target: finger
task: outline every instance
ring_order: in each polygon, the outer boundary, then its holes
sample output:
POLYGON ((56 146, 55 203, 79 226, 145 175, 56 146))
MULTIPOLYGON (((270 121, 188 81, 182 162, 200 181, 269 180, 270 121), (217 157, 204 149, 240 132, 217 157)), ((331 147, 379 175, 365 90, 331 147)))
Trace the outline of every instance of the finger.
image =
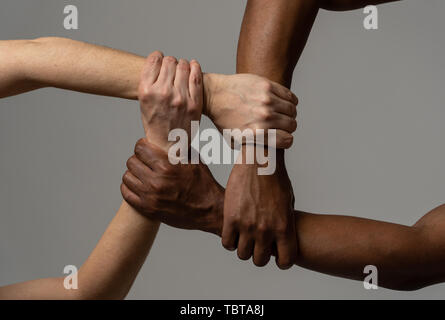
POLYGON ((295 262, 297 247, 296 249, 295 241, 291 241, 287 238, 281 238, 276 240, 277 252, 276 259, 276 263, 279 268, 283 270, 286 270, 292 267, 295 262))
POLYGON ((286 149, 290 148, 293 144, 294 139, 292 135, 288 132, 284 130, 278 129, 267 129, 263 131, 257 131, 255 135, 255 141, 256 145, 261 145, 266 146, 277 149, 286 149), (272 132, 275 131, 275 133, 272 132))
POLYGON ((191 69, 189 80, 189 86, 190 96, 193 102, 194 102, 199 105, 202 105, 203 97, 203 77, 201 67, 199 63, 195 60, 192 60, 190 65, 191 69))
POLYGON ((253 256, 253 261, 256 266, 261 267, 267 265, 270 260, 270 259, 272 252, 272 243, 264 241, 260 241, 256 240, 255 245, 253 256))
POLYGON ((278 113, 274 113, 271 117, 271 118, 267 126, 270 128, 273 128, 286 131, 286 132, 290 133, 294 132, 297 128, 297 122, 295 119, 285 115, 278 113))
POLYGON ((292 103, 277 96, 272 97, 272 106, 274 111, 291 117, 296 119, 297 114, 297 110, 296 105, 292 103))
POLYGON ((154 51, 156 52, 151 53, 147 58, 144 66, 141 73, 141 83, 150 86, 157 81, 161 68, 163 56, 162 52, 158 51, 154 51))
POLYGON ((176 71, 176 76, 174 81, 174 85, 181 93, 186 95, 187 98, 189 95, 189 79, 191 70, 190 69, 190 65, 188 61, 183 59, 180 59, 179 63, 177 64, 176 71))
POLYGON ((156 146, 150 143, 144 138, 138 141, 135 147, 135 155, 144 165, 148 166, 151 170, 156 171, 161 163, 168 161, 168 155, 163 150, 156 146))
POLYGON ((255 244, 254 240, 249 234, 245 233, 241 233, 239 236, 238 247, 238 257, 242 260, 247 260, 251 258, 252 257, 255 244))
POLYGON ((173 85, 173 83, 175 78, 177 61, 174 57, 169 56, 164 58, 163 59, 162 64, 159 76, 158 81, 163 84, 173 85))
POLYGON ((283 130, 276 130, 276 144, 275 148, 280 149, 286 149, 290 148, 293 144, 294 139, 292 135, 292 134, 289 133, 283 130))
POLYGON ((140 208, 142 205, 142 200, 123 183, 121 185, 121 193, 123 197, 124 200, 131 206, 135 208, 140 208))
POLYGON ((142 162, 134 155, 133 156, 129 158, 126 164, 129 171, 136 177, 141 181, 146 181, 147 177, 151 176, 151 169, 142 162))
POLYGON ((239 234, 238 236, 238 231, 235 227, 235 226, 229 223, 224 222, 223 226, 222 235, 222 244, 224 248, 230 251, 232 251, 236 250, 238 244, 238 240, 239 234))
POLYGON ((133 192, 136 194, 139 194, 139 192, 143 187, 143 183, 135 176, 129 171, 127 170, 122 179, 123 183, 133 192))
POLYGON ((271 89, 273 93, 279 97, 296 105, 297 105, 299 101, 295 94, 292 91, 285 87, 275 82, 271 82, 271 89))

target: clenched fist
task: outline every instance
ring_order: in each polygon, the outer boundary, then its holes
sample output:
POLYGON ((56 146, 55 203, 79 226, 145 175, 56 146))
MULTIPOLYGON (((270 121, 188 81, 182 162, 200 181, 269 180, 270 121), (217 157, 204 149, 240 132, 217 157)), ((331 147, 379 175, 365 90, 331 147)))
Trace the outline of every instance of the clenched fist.
POLYGON ((173 57, 163 57, 162 53, 158 52, 154 52, 148 57, 144 68, 142 72, 139 88, 139 98, 143 124, 147 139, 153 144, 164 150, 168 150, 176 141, 168 141, 169 133, 174 129, 180 128, 185 130, 191 138, 191 121, 199 121, 200 119, 203 106, 203 85, 202 74, 200 66, 196 61, 189 62, 183 59, 178 61, 173 57))
POLYGON ((225 75, 213 74, 205 74, 205 108, 204 113, 209 116, 219 130, 228 129, 239 129, 242 131, 246 129, 251 129, 255 133, 257 129, 264 129, 266 134, 268 129, 276 129, 276 148, 290 148, 293 142, 292 133, 297 129, 297 124, 296 120, 298 99, 290 90, 279 84, 259 76, 250 74, 225 75))
POLYGON ((209 232, 220 235, 223 216, 224 189, 216 182, 207 166, 201 163, 196 165, 192 164, 183 164, 171 165, 166 152, 144 139, 140 139, 135 147, 135 154, 127 162, 128 170, 123 177, 123 182, 121 189, 124 199, 140 213, 148 217, 153 218, 171 226, 183 229, 191 229, 209 232))

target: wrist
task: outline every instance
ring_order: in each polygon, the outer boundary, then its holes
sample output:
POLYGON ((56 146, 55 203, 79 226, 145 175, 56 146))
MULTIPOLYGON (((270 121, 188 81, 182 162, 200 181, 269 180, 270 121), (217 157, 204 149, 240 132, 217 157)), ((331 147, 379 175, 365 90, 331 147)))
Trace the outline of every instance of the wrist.
POLYGON ((204 95, 203 114, 213 120, 214 113, 215 99, 217 95, 220 90, 220 79, 222 75, 215 74, 209 73, 205 73, 203 76, 204 91, 204 95))
POLYGON ((223 222, 224 196, 225 191, 224 188, 218 185, 217 188, 213 194, 213 204, 209 216, 207 223, 203 231, 212 233, 220 237, 222 233, 223 222))

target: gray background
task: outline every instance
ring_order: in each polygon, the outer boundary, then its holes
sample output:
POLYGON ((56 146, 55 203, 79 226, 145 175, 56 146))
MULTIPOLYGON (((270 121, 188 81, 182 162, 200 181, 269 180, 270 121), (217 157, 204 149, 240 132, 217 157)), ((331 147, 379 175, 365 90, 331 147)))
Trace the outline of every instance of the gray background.
MULTIPOLYGON (((379 7, 380 27, 378 31, 365 31, 362 25, 364 15, 361 10, 346 13, 320 12, 295 75, 293 89, 300 98, 299 123, 294 146, 287 154, 287 162, 296 197, 296 208, 316 212, 348 214, 411 225, 426 212, 444 202, 445 188, 445 125, 445 89, 444 0, 419 1, 408 0, 379 7)), ((0 285, 43 277, 61 276, 65 265, 73 264, 80 266, 93 248, 121 203, 119 186, 125 163, 142 131, 137 102, 46 89, 0 101, 0 197, 1 211, 0 234, 0 285)), ((234 73, 237 40, 245 2, 234 0, 130 0, 59 1, 53 0, 2 0, 0 12, 0 39, 34 38, 41 36, 62 36, 117 48, 143 55, 158 49, 169 55, 198 59, 206 72, 234 73), (63 30, 63 9, 66 4, 78 4, 80 19, 79 31, 63 30)), ((297 268, 283 273, 272 264, 262 269, 237 259, 236 254, 225 251, 216 237, 204 233, 176 230, 163 225, 152 251, 129 296, 137 299, 204 298, 300 299, 305 298, 445 298, 445 285, 437 285, 416 292, 402 293, 387 290, 367 291, 360 282, 336 278, 297 268)), ((212 169, 218 180, 225 184, 231 167, 221 166, 212 169)))

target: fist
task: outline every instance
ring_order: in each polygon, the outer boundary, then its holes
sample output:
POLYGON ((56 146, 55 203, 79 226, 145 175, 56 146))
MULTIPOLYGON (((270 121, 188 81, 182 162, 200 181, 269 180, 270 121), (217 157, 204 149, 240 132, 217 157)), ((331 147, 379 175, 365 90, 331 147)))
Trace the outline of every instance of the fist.
POLYGON ((163 57, 162 53, 158 52, 154 52, 148 57, 142 72, 138 93, 143 124, 146 136, 149 142, 166 151, 174 142, 168 141, 168 137, 171 130, 179 128, 183 129, 190 135, 191 121, 200 121, 203 104, 203 83, 202 72, 199 64, 195 61, 189 62, 183 59, 178 61, 173 57, 163 57))
POLYGON ((121 191, 125 200, 141 214, 160 221, 173 227, 206 231, 221 235, 223 213, 224 189, 216 182, 207 166, 201 163, 196 165, 192 164, 179 164, 173 165, 169 162, 167 153, 153 144, 149 143, 147 139, 140 139, 135 147, 135 153, 127 162, 127 171, 123 177, 123 182, 121 186, 121 191))

